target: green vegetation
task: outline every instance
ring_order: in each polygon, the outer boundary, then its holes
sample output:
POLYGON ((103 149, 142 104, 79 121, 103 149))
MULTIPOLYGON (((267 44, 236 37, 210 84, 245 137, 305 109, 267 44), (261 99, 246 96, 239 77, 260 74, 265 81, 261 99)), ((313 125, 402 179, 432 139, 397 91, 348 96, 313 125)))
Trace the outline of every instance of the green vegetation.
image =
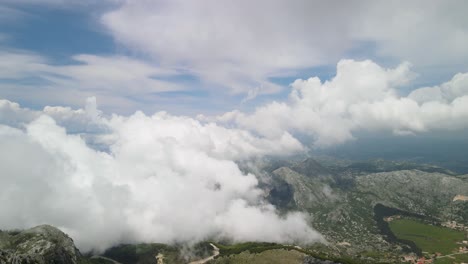
POLYGON ((412 241, 423 251, 431 253, 439 252, 443 254, 450 254, 459 246, 455 243, 462 241, 464 237, 464 232, 453 230, 448 228, 435 226, 423 223, 418 221, 407 219, 402 219, 389 222, 390 228, 397 238, 412 241))
MULTIPOLYGON (((278 250, 287 251, 291 251, 299 253, 321 260, 327 260, 332 261, 338 263, 347 264, 362 263, 346 257, 338 257, 315 253, 306 249, 303 249, 288 245, 284 245, 280 244, 263 242, 245 242, 247 243, 242 243, 230 245, 223 245, 216 243, 212 243, 220 249, 220 255, 217 257, 220 258, 227 259, 224 257, 231 257, 235 259, 234 255, 242 255, 242 259, 249 255, 254 255, 261 254, 268 251, 273 251, 278 252, 278 250)), ((239 262, 236 261, 232 262, 218 262, 221 263, 254 263, 252 262, 239 262)))
POLYGON ((241 253, 217 258, 209 263, 218 264, 229 264, 252 263, 264 264, 287 263, 292 263, 290 264, 299 263, 303 263, 305 255, 303 253, 295 251, 280 249, 274 249, 272 250, 267 250, 260 253, 254 254, 245 251, 241 253))
POLYGON ((165 259, 165 263, 177 263, 181 262, 179 255, 179 250, 177 247, 169 246, 164 244, 152 243, 147 244, 141 243, 143 244, 122 245, 108 249, 103 255, 104 256, 122 263, 155 263, 155 256, 160 253, 164 255, 165 259))
POLYGON ((34 239, 38 240, 35 238, 34 234, 23 234, 19 231, 14 230, 16 231, 9 231, 1 232, 0 230, 0 248, 5 249, 13 250, 17 250, 22 253, 24 253, 28 251, 35 244, 31 243, 26 243, 34 239), (25 244, 21 247, 17 246, 21 244, 25 244))
POLYGON ((27 243, 34 240, 38 240, 38 238, 33 234, 17 234, 12 236, 11 237, 10 242, 9 249, 15 249, 22 253, 24 253, 30 250, 34 245, 34 243, 27 243), (23 247, 17 247, 21 244, 23 244, 23 247))
POLYGON ((453 255, 453 256, 436 259, 435 264, 446 264, 463 263, 467 263, 468 261, 468 253, 464 253, 466 254, 453 255))

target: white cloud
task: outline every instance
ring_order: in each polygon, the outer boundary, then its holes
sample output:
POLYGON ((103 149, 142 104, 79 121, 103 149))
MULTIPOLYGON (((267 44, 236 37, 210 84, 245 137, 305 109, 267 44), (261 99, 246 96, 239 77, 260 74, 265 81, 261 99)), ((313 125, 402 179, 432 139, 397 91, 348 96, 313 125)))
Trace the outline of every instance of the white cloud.
POLYGON ((21 108, 19 104, 17 103, 6 100, 0 100, 0 124, 7 125, 13 127, 20 127, 26 123, 28 123, 34 119, 38 117, 38 113, 25 108, 21 108))
POLYGON ((118 41, 137 51, 149 54, 164 65, 175 65, 186 68, 209 83, 213 83, 230 88, 231 92, 244 92, 263 85, 262 94, 279 90, 266 78, 283 74, 283 70, 302 68, 333 61, 344 49, 350 46, 345 19, 334 19, 344 17, 350 18, 359 5, 340 2, 342 10, 321 2, 299 1, 288 2, 284 1, 237 1, 233 2, 219 1, 200 1, 196 2, 178 1, 127 1, 119 8, 103 15, 102 21, 111 31, 118 41))
POLYGON ((334 63, 345 54, 353 58, 353 51, 365 49, 365 56, 370 57, 376 56, 386 58, 410 61, 422 69, 429 70, 434 67, 440 71, 451 65, 466 69, 468 54, 468 22, 465 18, 466 1, 382 1, 312 1, 306 0, 284 1, 232 1, 206 0, 193 2, 189 1, 158 1, 135 0, 124 2, 121 6, 103 15, 101 20, 117 41, 137 52, 150 55, 163 65, 184 68, 209 83, 228 88, 231 93, 249 93, 248 98, 259 87, 264 87, 259 93, 271 93, 280 90, 269 81, 270 77, 279 76, 309 67, 334 63))
POLYGON ((226 123, 234 123, 243 128, 249 129, 267 137, 275 137, 286 131, 292 134, 304 134, 314 139, 316 146, 325 146, 343 143, 354 138, 354 133, 360 131, 388 131, 398 134, 408 134, 422 132, 454 130, 466 129, 468 125, 466 121, 468 116, 468 82, 468 74, 458 74, 448 82, 436 87, 415 89, 409 96, 399 96, 398 87, 409 82, 414 74, 410 71, 408 63, 403 63, 394 69, 386 69, 370 61, 343 60, 338 63, 336 76, 329 81, 322 82, 316 77, 305 80, 296 80, 292 85, 289 102, 273 102, 257 108, 254 113, 248 114, 237 111, 233 111, 218 117, 218 121, 226 123))
POLYGON ((3 58, 0 62, 0 78, 12 78, 10 79, 18 78, 22 78, 29 77, 38 73, 48 71, 52 71, 51 67, 47 64, 47 60, 41 56, 34 54, 26 52, 16 51, 0 51, 0 56, 3 58))
POLYGON ((399 135, 438 131, 467 129, 468 107, 467 74, 456 74, 452 80, 438 86, 417 89, 408 96, 402 96, 397 89, 411 80, 413 75, 407 62, 392 69, 386 69, 370 61, 343 60, 338 63, 336 77, 322 83, 317 77, 294 81, 288 101, 270 103, 260 107, 252 114, 233 111, 218 117, 216 122, 210 122, 210 118, 200 116, 203 122, 192 118, 160 112, 150 116, 137 112, 130 116, 106 115, 97 109, 95 97, 88 99, 85 108, 75 110, 68 107, 46 107, 41 111, 33 111, 6 100, 0 100, 0 144, 5 147, 0 149, 0 187, 0 209, 6 217, 0 219, 1 228, 26 227, 43 223, 50 223, 63 229, 75 238, 81 249, 102 249, 118 242, 151 241, 169 242, 180 241, 191 241, 224 236, 237 240, 298 241, 308 242, 322 240, 321 236, 307 225, 307 215, 295 212, 280 217, 273 207, 262 199, 263 193, 257 186, 257 178, 252 174, 243 174, 236 163, 268 155, 284 155, 297 153, 307 149, 291 135, 302 134, 313 139, 316 146, 327 146, 353 139, 358 131, 390 131, 399 135))
POLYGON ((163 69, 148 62, 124 56, 100 56, 84 54, 73 56, 74 64, 58 65, 43 56, 19 50, 6 49, 0 52, 1 59, 0 64, 0 79, 4 79, 8 82, 0 84, 0 96, 15 100, 30 101, 37 105, 44 105, 61 102, 67 105, 79 105, 86 97, 97 96, 106 109, 123 112, 135 111, 136 105, 134 98, 157 98, 157 93, 187 90, 185 86, 173 82, 162 80, 168 77, 172 77, 180 74, 175 70, 167 68, 163 69), (32 84, 23 84, 24 80, 32 80, 32 84))
MULTIPOLYGON (((170 107, 158 93, 166 91, 196 90, 195 94, 182 104, 187 108, 200 103, 197 92, 203 90, 217 100, 223 100, 233 94, 245 93, 244 102, 259 95, 276 93, 285 88, 271 81, 271 77, 288 77, 300 74, 310 67, 334 64, 342 57, 368 57, 380 62, 397 61, 410 61, 421 74, 435 79, 459 71, 466 72, 468 55, 468 27, 464 12, 466 1, 393 1, 389 3, 382 1, 308 1, 304 0, 284 1, 280 0, 266 1, 178 1, 119 0, 96 4, 86 1, 38 0, 7 1, 0 9, 0 15, 9 20, 28 15, 15 7, 31 4, 70 8, 93 13, 90 19, 98 18, 118 44, 119 51, 138 56, 144 60, 123 56, 100 56, 83 54, 73 55, 74 65, 57 65, 40 55, 5 49, 1 52, 0 77, 11 80, 17 78, 38 78, 45 81, 34 90, 18 82, 7 85, 0 83, 0 96, 16 101, 32 102, 36 105, 57 104, 64 100, 64 104, 77 106, 82 99, 91 96, 98 96, 102 108, 112 112, 129 113, 139 109, 152 112, 156 109, 154 102, 170 107), (191 76, 192 81, 183 82, 185 76, 191 76), (30 94, 39 89, 41 93, 35 92, 34 99, 30 94)), ((243 100, 239 97, 230 100, 243 100)))
POLYGON ((443 84, 439 86, 429 87, 425 87, 415 90, 410 93, 408 97, 419 103, 429 102, 430 101, 438 101, 446 103, 451 102, 455 99, 463 96, 468 94, 468 73, 463 74, 459 73, 454 76, 450 81, 443 84))
POLYGON ((279 217, 274 207, 265 202, 254 175, 242 173, 234 161, 267 154, 281 154, 300 151, 302 147, 299 142, 286 134, 276 140, 258 138, 243 130, 224 128, 212 123, 203 124, 191 118, 172 116, 163 112, 148 117, 140 112, 128 117, 114 115, 106 119, 96 108, 95 99, 90 98, 85 109, 74 110, 66 107, 47 107, 42 111, 32 111, 5 100, 1 101, 0 140, 2 147, 0 151, 0 209, 3 213, 0 222, 1 228, 20 228, 46 223, 58 226, 72 236, 80 248, 85 251, 92 248, 100 250, 119 242, 154 241, 171 243, 177 241, 193 241, 216 237, 227 237, 238 241, 259 240, 282 242, 310 242, 322 240, 322 236, 307 225, 308 216, 298 212, 279 217), (108 146, 108 151, 104 152, 91 148, 80 134, 70 134, 53 119, 73 130, 80 126, 88 127, 87 135, 94 133, 100 142, 108 146), (11 122, 14 118, 24 120, 22 124, 11 122))
POLYGON ((468 2, 457 0, 453 1, 433 0, 429 1, 420 0, 416 1, 371 1, 374 3, 367 6, 365 15, 360 17, 356 21, 354 30, 356 37, 366 40, 375 41, 377 45, 377 52, 382 55, 410 61, 415 64, 424 66, 464 64, 468 56, 468 52, 464 47, 468 45, 468 21, 463 10, 468 8, 468 2))
POLYGON ((181 86, 169 82, 158 80, 157 78, 165 77, 175 75, 175 71, 161 69, 140 61, 126 57, 117 56, 107 57, 102 57, 91 55, 77 55, 72 58, 81 64, 69 65, 58 67, 54 67, 55 73, 63 76, 47 75, 43 77, 50 81, 53 81, 56 85, 85 90, 96 91, 110 91, 114 94, 127 95, 140 95, 169 91, 184 90, 181 86))
POLYGON ((176 71, 168 69, 161 69, 144 62, 124 56, 116 56, 104 57, 84 54, 75 56, 72 58, 77 64, 61 65, 54 65, 45 58, 36 54, 19 51, 12 50, 0 52, 0 56, 4 59, 0 62, 1 78, 12 78, 39 77, 51 82, 56 86, 60 86, 72 89, 78 89, 96 91, 109 90, 117 94, 129 95, 141 93, 149 93, 180 90, 183 88, 172 83, 158 80, 158 78, 176 75, 176 71))

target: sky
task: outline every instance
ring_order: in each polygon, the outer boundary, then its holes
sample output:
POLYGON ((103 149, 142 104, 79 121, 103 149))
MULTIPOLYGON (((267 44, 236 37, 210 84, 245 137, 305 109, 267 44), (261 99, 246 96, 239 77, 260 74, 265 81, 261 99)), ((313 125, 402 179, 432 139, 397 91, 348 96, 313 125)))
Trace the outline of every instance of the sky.
MULTIPOLYGON (((0 0, 0 141, 4 147, 0 151, 0 208, 9 217, 0 219, 0 228, 22 228, 43 223, 53 224, 68 232, 83 250, 100 249, 122 242, 149 241, 165 242, 202 240, 208 237, 228 237, 235 240, 300 241, 307 243, 324 239, 310 224, 310 216, 300 211, 281 216, 272 205, 262 199, 265 195, 258 185, 258 176, 241 172, 237 163, 273 156, 283 157, 319 151, 340 153, 339 147, 344 146, 349 156, 381 157, 380 148, 400 146, 389 157, 399 156, 412 141, 415 155, 448 150, 445 146, 467 146, 468 120, 468 25, 466 1, 336 1, 284 0, 232 1, 208 0, 193 1, 165 0, 0 0), (349 144, 365 142, 350 148, 349 144)), ((450 156, 466 162, 466 152, 457 150, 458 155, 450 156)))
POLYGON ((96 96, 102 109, 113 113, 130 114, 138 110, 150 113, 162 110, 184 115, 217 114, 235 109, 249 111, 272 100, 285 100, 290 90, 289 85, 296 79, 306 79, 317 76, 323 81, 335 77, 337 64, 341 59, 371 60, 383 67, 395 67, 404 62, 409 62, 415 74, 414 79, 398 91, 404 96, 417 87, 437 85, 450 80, 456 73, 468 71, 467 31, 468 23, 464 17, 465 1, 421 1, 384 3, 387 1, 329 1, 325 3, 321 1, 239 1, 227 4, 223 1, 202 1, 190 3, 183 1, 128 1, 118 0, 92 1, 37 0, 3 0, 0 6, 0 46, 2 53, 1 97, 35 109, 50 105, 67 105, 79 107, 88 96, 96 96))

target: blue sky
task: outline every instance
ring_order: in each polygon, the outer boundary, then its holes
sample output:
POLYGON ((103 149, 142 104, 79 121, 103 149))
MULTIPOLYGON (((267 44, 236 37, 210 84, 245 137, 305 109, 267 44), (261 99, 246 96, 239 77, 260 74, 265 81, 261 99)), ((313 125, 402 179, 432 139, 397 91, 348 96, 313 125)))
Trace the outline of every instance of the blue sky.
MULTIPOLYGON (((296 1, 289 5, 279 0, 260 15, 264 2, 252 4, 241 2, 229 10, 220 5, 205 1, 196 5, 161 1, 104 1, 100 3, 55 0, 27 1, 7 1, 0 5, 0 49, 6 53, 17 53, 40 57, 46 65, 63 66, 88 64, 74 58, 78 55, 90 55, 107 58, 124 57, 160 71, 172 71, 164 74, 148 74, 144 77, 161 81, 160 86, 174 86, 166 89, 148 84, 138 92, 112 91, 113 81, 108 82, 108 90, 81 84, 76 87, 60 87, 38 70, 0 77, 0 83, 4 84, 0 96, 34 108, 61 103, 77 107, 86 97, 96 95, 103 109, 127 114, 140 109, 149 113, 165 109, 178 114, 195 115, 199 113, 216 114, 235 109, 250 111, 266 102, 286 100, 291 88, 287 86, 297 79, 317 76, 322 80, 333 78, 336 73, 336 64, 340 59, 371 60, 384 67, 394 67, 405 61, 411 62, 415 76, 412 82, 400 88, 401 94, 408 94, 412 89, 440 84, 451 79, 454 74, 467 71, 466 51, 453 49, 466 42, 466 31, 454 39, 461 43, 451 46, 437 40, 442 34, 452 37, 450 30, 459 32, 467 22, 456 17, 444 28, 431 29, 431 25, 449 18, 450 13, 443 8, 435 12, 428 6, 431 21, 418 21, 416 13, 413 26, 420 26, 415 32, 409 32, 398 24, 389 24, 375 17, 384 8, 366 7, 375 13, 365 14, 362 23, 367 27, 371 21, 377 25, 364 30, 360 24, 348 25, 362 15, 362 8, 370 3, 360 1, 354 4, 346 15, 343 11, 346 7, 334 1, 326 5, 319 2, 296 1), (430 54, 421 54, 418 47, 438 50, 430 54), (311 18, 302 12, 305 7, 316 17, 311 18), (388 30, 388 36, 383 36, 375 29, 388 30), (256 17, 267 20, 257 27, 256 17), (413 33, 413 39, 401 40, 408 37, 402 33, 413 33), (425 41, 432 36, 435 43, 428 45, 425 41), (244 7, 253 11, 241 13, 244 7), (209 7, 214 10, 204 14, 209 7)), ((402 5, 387 7, 392 16, 405 15, 403 10, 415 7, 402 5)), ((105 84, 106 80, 93 80, 96 76, 88 80, 105 84)), ((441 5, 441 1, 434 1, 434 8, 441 5)), ((65 73, 61 78, 69 78, 65 73)))
POLYGON ((42 54, 52 59, 58 63, 70 63, 69 59, 72 55, 81 53, 102 54, 112 54, 116 52, 116 48, 111 36, 105 33, 103 29, 99 27, 92 15, 82 10, 51 8, 40 6, 18 6, 14 5, 15 9, 20 12, 19 16, 1 24, 0 29, 2 33, 10 36, 7 45, 12 47, 42 54))

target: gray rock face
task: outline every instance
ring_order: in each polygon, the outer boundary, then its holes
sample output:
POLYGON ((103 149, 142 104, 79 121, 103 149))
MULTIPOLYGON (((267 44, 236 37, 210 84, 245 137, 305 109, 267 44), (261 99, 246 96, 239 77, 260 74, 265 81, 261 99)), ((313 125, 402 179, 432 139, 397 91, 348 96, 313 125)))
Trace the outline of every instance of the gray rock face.
POLYGON ((81 256, 78 250, 75 246, 71 238, 57 228, 47 225, 43 225, 19 232, 4 232, 0 231, 0 264, 46 264, 50 263, 57 264, 77 264, 81 256))
POLYGON ((316 205, 329 202, 335 199, 334 195, 330 192, 331 190, 328 185, 319 179, 303 175, 287 167, 281 167, 273 172, 273 174, 283 180, 287 184, 291 186, 293 190, 293 196, 294 202, 299 208, 304 209, 313 209, 316 205))
POLYGON ((366 175, 357 178, 357 189, 361 192, 366 192, 374 203, 379 202, 395 208, 428 216, 443 220, 453 219, 465 223, 468 219, 463 219, 464 215, 454 215, 455 205, 453 198, 457 195, 468 195, 468 181, 448 175, 439 173, 430 173, 417 170, 400 170, 402 171, 385 172, 366 175))

